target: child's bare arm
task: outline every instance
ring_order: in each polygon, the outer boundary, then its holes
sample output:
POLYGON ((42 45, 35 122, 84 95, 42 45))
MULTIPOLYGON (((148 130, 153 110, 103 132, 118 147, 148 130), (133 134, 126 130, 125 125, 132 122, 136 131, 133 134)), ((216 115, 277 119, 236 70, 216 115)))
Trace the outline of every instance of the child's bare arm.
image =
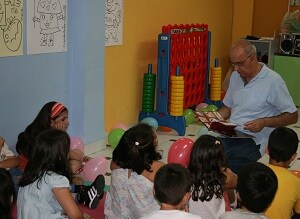
POLYGON ((91 217, 91 215, 84 213, 83 212, 84 218, 85 219, 95 219, 91 217))
POLYGON ((68 217, 71 219, 84 219, 84 215, 83 214, 80 210, 70 192, 69 188, 65 188, 64 187, 60 188, 53 188, 52 190, 56 198, 63 209, 68 217))
POLYGON ((236 174, 231 171, 231 169, 227 168, 225 172, 226 178, 227 176, 226 181, 226 183, 225 188, 228 189, 232 189, 236 188, 237 184, 237 180, 238 178, 236 174))
POLYGON ((121 168, 112 160, 110 166, 111 171, 112 170, 121 168))
POLYGON ((75 160, 83 162, 86 162, 90 160, 91 158, 92 157, 85 156, 81 151, 77 149, 72 149, 74 150, 70 150, 70 158, 71 160, 75 160))
POLYGON ((17 158, 15 157, 17 156, 9 156, 11 157, 7 157, 7 159, 2 162, 0 162, 0 168, 12 168, 17 167, 19 166, 19 162, 17 158))
POLYGON ((1 151, 3 155, 4 153, 4 157, 7 157, 1 162, 0 163, 0 168, 12 168, 17 167, 19 166, 19 162, 15 155, 14 156, 13 152, 8 149, 8 146, 7 146, 3 137, 0 137, 0 153, 1 151))
POLYGON ((4 138, 0 136, 0 152, 3 146, 4 146, 4 142, 5 142, 4 138))

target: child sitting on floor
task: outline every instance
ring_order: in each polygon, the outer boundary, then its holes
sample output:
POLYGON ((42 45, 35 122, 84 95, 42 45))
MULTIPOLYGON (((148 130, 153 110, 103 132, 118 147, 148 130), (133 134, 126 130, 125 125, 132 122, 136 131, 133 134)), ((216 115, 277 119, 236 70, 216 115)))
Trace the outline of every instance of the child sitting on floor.
POLYGON ((221 215, 220 219, 268 219, 263 213, 265 209, 269 206, 273 199, 277 190, 278 185, 277 178, 273 171, 265 165, 260 163, 254 163, 246 166, 242 168, 238 176, 237 188, 238 200, 242 208, 234 211, 228 211, 221 215))
POLYGON ((208 219, 216 219, 227 210, 231 210, 229 200, 225 199, 228 190, 236 189, 237 180, 237 176, 228 168, 222 143, 219 138, 208 135, 201 135, 196 141, 193 146, 190 156, 188 168, 192 176, 193 183, 193 187, 190 201, 189 202, 189 211, 194 214, 199 215, 203 218, 208 219))
MULTIPOLYGON (((24 171, 30 157, 33 143, 38 134, 45 130, 50 129, 56 129, 60 130, 67 131, 69 126, 68 113, 68 109, 62 104, 58 102, 53 101, 45 104, 40 111, 34 120, 31 124, 27 126, 25 130, 19 134, 18 139, 16 146, 16 149, 19 154, 18 158, 20 163, 20 170, 24 171)), ((81 154, 74 150, 70 150, 70 157, 69 155, 70 163, 71 173, 75 175, 82 166, 82 162, 86 162, 91 158, 84 156, 81 152, 81 154)))
MULTIPOLYGON (((19 184, 20 187, 17 199, 18 218, 26 219, 37 218, 85 218, 78 207, 69 189, 71 176, 68 157, 69 157, 70 139, 67 133, 61 130, 53 129, 48 129, 39 134, 33 146, 32 154, 21 178, 19 184)), ((90 203, 84 203, 93 209, 98 205, 101 195, 98 191, 103 191, 104 183, 104 179, 101 184, 97 179, 91 186, 96 191, 90 199, 85 201, 90 203)), ((82 198, 82 195, 76 198, 82 198)))
POLYGON ((165 164, 160 162, 161 156, 156 149, 157 145, 157 139, 156 134, 152 127, 146 124, 138 124, 125 132, 113 152, 111 167, 112 171, 110 189, 106 195, 105 206, 105 216, 112 219, 119 218, 139 218, 159 209, 159 204, 154 198, 152 194, 154 177, 159 168, 165 164))
POLYGON ((161 204, 160 210, 154 212, 147 216, 142 217, 142 219, 163 219, 167 218, 186 219, 201 219, 201 216, 191 214, 185 211, 187 207, 189 201, 192 182, 190 174, 188 170, 180 164, 172 163, 171 164, 167 164, 159 169, 155 175, 154 184, 154 189, 153 193, 156 198, 161 204))
MULTIPOLYGON (((21 175, 25 168, 32 153, 34 142, 38 134, 46 130, 52 129, 56 129, 65 131, 69 128, 68 110, 65 106, 58 102, 53 101, 45 104, 40 111, 32 123, 28 125, 24 132, 21 132, 18 137, 18 140, 16 145, 16 149, 19 154, 18 158, 20 162, 20 166, 19 167, 20 171, 16 174, 12 173, 13 179, 21 175)), ((69 165, 71 170, 72 178, 71 183, 79 185, 75 187, 74 191, 79 193, 83 189, 88 193, 95 194, 95 191, 88 191, 90 187, 82 185, 84 181, 83 177, 75 174, 82 168, 83 162, 87 162, 91 158, 83 155, 85 154, 76 149, 74 149, 69 151, 69 165)), ((102 178, 101 176, 100 180, 103 181, 102 178)))
POLYGON ((270 206, 265 213, 268 218, 275 219, 290 219, 293 213, 299 216, 300 212, 300 179, 291 173, 288 169, 292 161, 296 159, 299 140, 296 132, 289 128, 285 127, 280 127, 273 130, 270 135, 268 144, 266 152, 269 154, 269 167, 273 170, 276 175, 278 179, 278 190, 273 201, 270 206))

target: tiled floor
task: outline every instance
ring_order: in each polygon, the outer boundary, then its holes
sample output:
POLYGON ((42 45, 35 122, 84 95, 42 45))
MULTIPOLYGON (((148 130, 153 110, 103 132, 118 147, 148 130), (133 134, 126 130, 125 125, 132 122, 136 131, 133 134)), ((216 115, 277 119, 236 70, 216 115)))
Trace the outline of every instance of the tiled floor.
MULTIPOLYGON (((162 153, 163 157, 162 161, 166 163, 167 163, 168 152, 172 144, 178 139, 183 138, 183 137, 188 138, 194 141, 197 139, 199 130, 204 127, 198 124, 191 124, 187 127, 185 136, 178 136, 175 131, 169 132, 167 132, 157 131, 158 139, 158 148, 162 153)), ((113 149, 109 146, 107 144, 106 148, 90 155, 92 157, 100 156, 104 156, 108 158, 109 164, 111 159, 113 149)), ((290 169, 296 170, 300 170, 300 147, 299 145, 298 152, 298 156, 296 160, 292 163, 290 169)), ((300 139, 300 121, 297 122, 299 123, 289 126, 289 127, 296 131, 297 134, 300 139)), ((107 172, 105 177, 106 185, 110 185, 110 174, 111 172, 109 166, 108 167, 107 172)), ((268 163, 268 155, 265 154, 259 161, 263 163, 268 163)), ((300 109, 298 109, 299 113, 300 109)))

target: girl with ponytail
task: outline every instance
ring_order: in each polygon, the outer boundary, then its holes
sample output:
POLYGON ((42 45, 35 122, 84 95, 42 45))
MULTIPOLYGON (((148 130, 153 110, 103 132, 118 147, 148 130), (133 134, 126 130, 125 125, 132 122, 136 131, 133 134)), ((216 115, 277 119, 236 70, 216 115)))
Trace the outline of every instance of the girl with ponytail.
POLYGON ((105 214, 106 218, 139 218, 148 214, 160 208, 159 203, 154 199, 153 192, 153 183, 155 175, 159 168, 165 164, 159 161, 162 157, 156 149, 157 147, 157 137, 155 132, 152 127, 146 124, 138 124, 125 132, 116 148, 113 152, 113 156, 111 166, 112 171, 110 189, 106 196, 105 205, 105 214))

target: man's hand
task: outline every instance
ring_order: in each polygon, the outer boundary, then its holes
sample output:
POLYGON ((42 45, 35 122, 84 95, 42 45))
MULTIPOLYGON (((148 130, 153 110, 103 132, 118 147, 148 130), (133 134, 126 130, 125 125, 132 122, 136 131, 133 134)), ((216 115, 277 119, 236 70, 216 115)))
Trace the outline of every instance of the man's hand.
POLYGON ((247 130, 248 130, 255 133, 259 132, 265 127, 265 123, 263 119, 257 119, 255 120, 254 120, 244 123, 244 129, 247 130))
POLYGON ((230 118, 231 112, 231 108, 228 107, 224 105, 222 107, 217 110, 217 112, 225 119, 223 120, 228 120, 230 118))

